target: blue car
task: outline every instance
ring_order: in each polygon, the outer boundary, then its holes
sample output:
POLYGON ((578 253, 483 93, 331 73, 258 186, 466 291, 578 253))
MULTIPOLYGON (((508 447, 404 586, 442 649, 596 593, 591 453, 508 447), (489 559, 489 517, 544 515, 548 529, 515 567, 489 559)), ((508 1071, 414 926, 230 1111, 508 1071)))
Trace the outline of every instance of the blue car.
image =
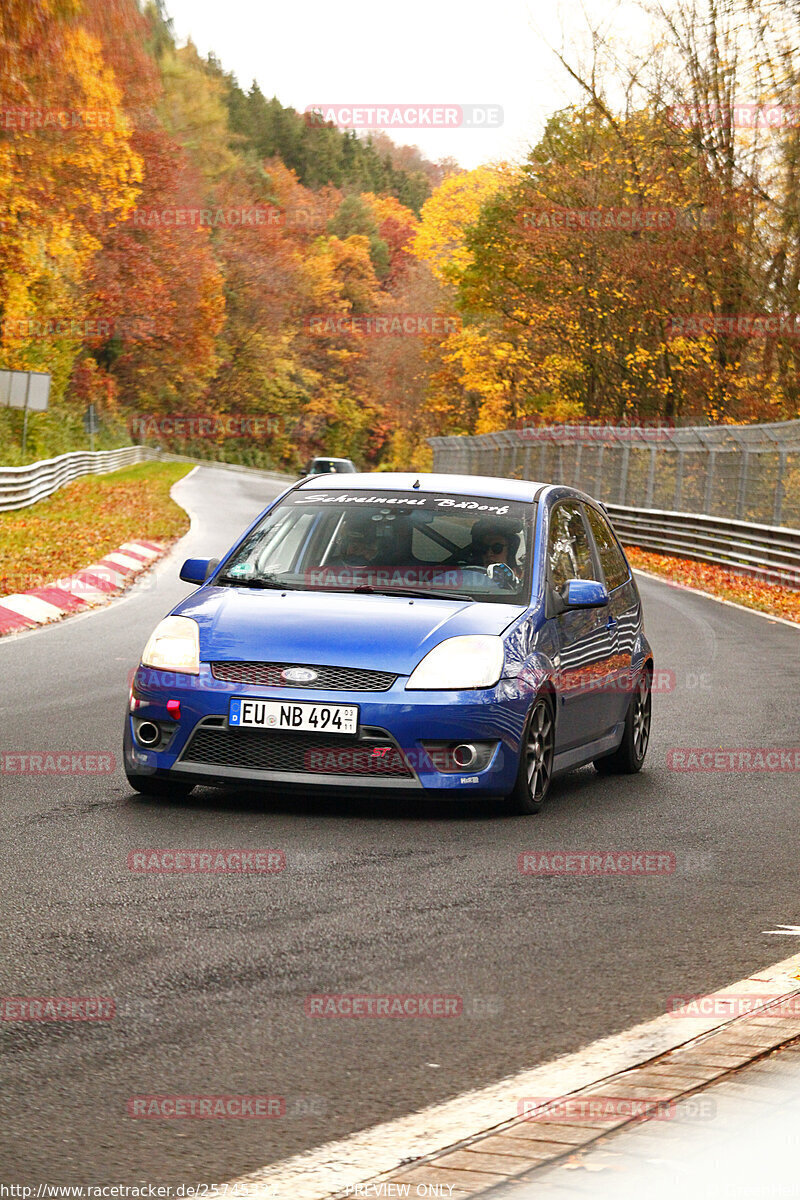
POLYGON ((593 762, 599 774, 639 772, 650 736, 653 656, 644 632, 641 600, 630 567, 600 503, 570 487, 486 477, 389 473, 312 476, 287 489, 262 513, 223 560, 189 559, 180 578, 200 586, 155 628, 132 683, 124 737, 124 764, 130 785, 143 794, 177 796, 200 784, 289 789, 393 789, 437 798, 504 797, 516 812, 538 813, 556 774, 593 762))

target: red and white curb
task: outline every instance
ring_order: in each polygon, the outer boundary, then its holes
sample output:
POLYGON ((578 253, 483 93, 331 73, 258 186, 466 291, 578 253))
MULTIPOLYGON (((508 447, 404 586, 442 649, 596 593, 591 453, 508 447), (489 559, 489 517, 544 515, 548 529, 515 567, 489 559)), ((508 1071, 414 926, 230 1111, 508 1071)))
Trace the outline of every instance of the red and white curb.
POLYGON ((25 631, 104 604, 129 587, 136 577, 149 568, 167 552, 168 546, 162 543, 140 540, 127 542, 98 561, 84 569, 40 587, 21 593, 0 597, 0 636, 25 631))

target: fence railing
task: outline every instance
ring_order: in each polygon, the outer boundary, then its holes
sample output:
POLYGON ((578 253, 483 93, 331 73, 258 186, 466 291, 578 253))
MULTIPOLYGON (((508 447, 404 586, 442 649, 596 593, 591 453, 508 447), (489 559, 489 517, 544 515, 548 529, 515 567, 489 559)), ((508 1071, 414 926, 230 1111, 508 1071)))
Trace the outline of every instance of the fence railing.
POLYGON ((800 526, 800 420, 772 424, 704 427, 534 426, 469 437, 443 437, 429 439, 434 451, 434 471, 494 475, 564 483, 580 488, 606 503, 630 507, 705 514, 773 525, 800 526))
POLYGON ((157 452, 147 447, 134 446, 109 451, 85 452, 71 452, 51 459, 17 467, 0 467, 0 512, 27 507, 52 494, 66 484, 79 477, 91 474, 104 474, 142 461, 158 458, 157 452))
POLYGON ((800 589, 800 420, 770 425, 684 428, 588 426, 533 427, 468 437, 443 437, 429 439, 434 451, 434 471, 509 477, 572 485, 602 501, 608 509, 622 542, 649 550, 733 568, 763 579, 800 589))
POLYGON ((800 530, 683 513, 633 509, 607 503, 607 509, 620 540, 627 545, 698 561, 708 562, 749 574, 763 581, 800 589, 800 530))
POLYGON ((174 454, 150 447, 134 446, 109 451, 89 452, 73 452, 51 459, 19 467, 0 466, 0 512, 27 507, 48 496, 74 479, 90 474, 104 474, 139 462, 152 460, 182 462, 256 475, 287 484, 297 477, 289 473, 225 463, 214 459, 200 459, 174 454))

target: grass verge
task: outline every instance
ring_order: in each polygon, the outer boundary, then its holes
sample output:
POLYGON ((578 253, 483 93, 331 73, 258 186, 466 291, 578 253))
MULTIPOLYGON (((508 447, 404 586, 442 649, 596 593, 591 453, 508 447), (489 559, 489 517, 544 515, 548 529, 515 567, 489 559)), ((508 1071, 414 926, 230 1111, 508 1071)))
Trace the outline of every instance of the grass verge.
POLYGON ((79 570, 93 563, 125 542, 142 538, 159 542, 171 542, 186 532, 189 526, 189 517, 169 496, 170 488, 193 468, 189 463, 141 463, 106 475, 81 478, 61 489, 52 496, 28 508, 0 514, 0 596, 28 590, 79 570))
POLYGON ((761 581, 744 574, 712 564, 657 554, 634 546, 626 546, 626 553, 632 566, 709 593, 713 595, 769 614, 800 623, 800 590, 781 585, 761 581))

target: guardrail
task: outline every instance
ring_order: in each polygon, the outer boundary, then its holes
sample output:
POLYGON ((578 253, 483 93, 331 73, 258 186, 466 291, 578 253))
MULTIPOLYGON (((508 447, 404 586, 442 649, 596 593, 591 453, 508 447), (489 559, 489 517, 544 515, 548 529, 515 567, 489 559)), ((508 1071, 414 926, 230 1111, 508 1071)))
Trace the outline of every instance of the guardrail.
POLYGON ((693 560, 707 562, 746 573, 763 581, 800 589, 800 530, 738 521, 731 519, 657 510, 640 510, 618 505, 605 504, 620 540, 625 544, 693 560))
POLYGON ((20 467, 0 467, 0 512, 25 508, 45 498, 76 478, 90 474, 104 474, 143 461, 174 461, 259 475, 280 482, 287 483, 297 478, 296 475, 227 463, 216 460, 192 458, 144 446, 133 446, 109 451, 88 452, 74 452, 20 467))
POLYGON ((51 459, 17 467, 0 467, 0 512, 27 507, 52 494, 66 484, 79 477, 91 474, 103 474, 143 461, 159 457, 155 451, 147 447, 133 446, 109 451, 85 452, 81 451, 68 453, 51 459))

